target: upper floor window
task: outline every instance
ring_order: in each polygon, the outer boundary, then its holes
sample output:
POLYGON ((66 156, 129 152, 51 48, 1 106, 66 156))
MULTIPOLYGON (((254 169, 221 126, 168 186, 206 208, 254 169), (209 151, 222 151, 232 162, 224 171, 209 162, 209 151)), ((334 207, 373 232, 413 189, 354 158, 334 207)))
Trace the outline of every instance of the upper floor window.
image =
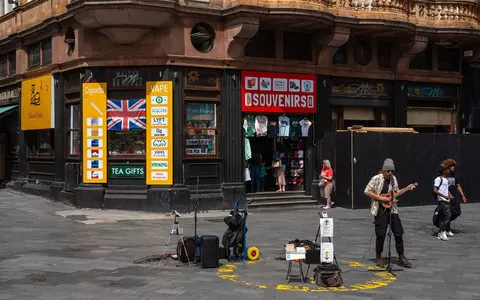
POLYGON ((0 56, 0 77, 9 76, 14 75, 16 72, 16 53, 17 52, 13 51, 12 52, 0 56))
POLYGON ((312 61, 313 54, 312 47, 312 35, 308 33, 288 32, 284 32, 284 59, 289 60, 293 60, 312 61))
POLYGON ((28 67, 31 68, 51 64, 52 60, 52 42, 50 37, 46 39, 41 41, 30 45, 27 47, 28 59, 28 67))
POLYGON ((432 50, 432 45, 430 42, 425 49, 425 50, 415 56, 410 63, 409 68, 410 69, 431 70, 432 70, 432 63, 433 57, 432 50))
POLYGON ((259 30, 259 32, 250 40, 246 46, 245 51, 245 56, 252 57, 275 58, 276 52, 276 32, 269 30, 259 30))
POLYGON ((445 71, 458 72, 460 71, 461 53, 460 48, 449 48, 441 46, 440 46, 436 49, 438 49, 438 67, 439 71, 445 71))

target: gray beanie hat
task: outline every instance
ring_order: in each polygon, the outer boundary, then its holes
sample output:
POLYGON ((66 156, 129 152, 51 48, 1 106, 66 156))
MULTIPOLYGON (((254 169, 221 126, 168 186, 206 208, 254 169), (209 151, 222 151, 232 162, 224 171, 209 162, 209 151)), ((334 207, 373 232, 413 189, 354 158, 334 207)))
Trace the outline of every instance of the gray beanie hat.
POLYGON ((385 171, 395 171, 395 168, 393 160, 389 158, 385 159, 385 160, 383 164, 382 170, 385 171))

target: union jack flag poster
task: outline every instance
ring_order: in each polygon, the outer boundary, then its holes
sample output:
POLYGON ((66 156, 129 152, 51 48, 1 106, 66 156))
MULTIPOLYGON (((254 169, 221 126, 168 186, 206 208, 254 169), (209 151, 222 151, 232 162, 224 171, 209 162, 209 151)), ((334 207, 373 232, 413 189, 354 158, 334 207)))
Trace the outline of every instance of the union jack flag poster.
POLYGON ((107 130, 119 130, 126 131, 124 130, 146 129, 146 99, 119 100, 115 100, 107 99, 107 130))

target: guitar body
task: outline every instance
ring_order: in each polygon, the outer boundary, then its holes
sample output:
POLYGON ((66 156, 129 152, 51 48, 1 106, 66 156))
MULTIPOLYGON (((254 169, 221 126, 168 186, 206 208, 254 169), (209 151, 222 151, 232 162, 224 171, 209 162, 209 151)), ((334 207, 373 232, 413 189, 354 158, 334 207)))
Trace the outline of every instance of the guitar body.
POLYGON ((388 202, 381 202, 382 206, 386 209, 391 209, 393 205, 394 202, 398 202, 397 201, 393 201, 393 193, 383 193, 385 194, 380 194, 381 197, 386 197, 390 196, 390 201, 388 202))

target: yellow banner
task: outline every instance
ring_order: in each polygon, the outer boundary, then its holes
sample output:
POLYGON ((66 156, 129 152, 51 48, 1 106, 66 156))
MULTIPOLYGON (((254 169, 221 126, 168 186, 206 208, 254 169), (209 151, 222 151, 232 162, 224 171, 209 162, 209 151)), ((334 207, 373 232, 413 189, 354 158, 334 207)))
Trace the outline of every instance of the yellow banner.
POLYGON ((147 132, 146 136, 147 142, 146 166, 147 172, 146 181, 147 185, 173 185, 173 86, 171 81, 161 81, 159 82, 147 82, 146 112, 147 122, 147 132))
POLYGON ((21 130, 33 130, 54 128, 54 99, 53 78, 51 75, 47 75, 37 78, 23 81, 21 91, 21 130))
POLYGON ((83 83, 83 96, 82 103, 83 125, 83 183, 107 183, 107 130, 106 91, 107 93, 106 83, 83 83))

